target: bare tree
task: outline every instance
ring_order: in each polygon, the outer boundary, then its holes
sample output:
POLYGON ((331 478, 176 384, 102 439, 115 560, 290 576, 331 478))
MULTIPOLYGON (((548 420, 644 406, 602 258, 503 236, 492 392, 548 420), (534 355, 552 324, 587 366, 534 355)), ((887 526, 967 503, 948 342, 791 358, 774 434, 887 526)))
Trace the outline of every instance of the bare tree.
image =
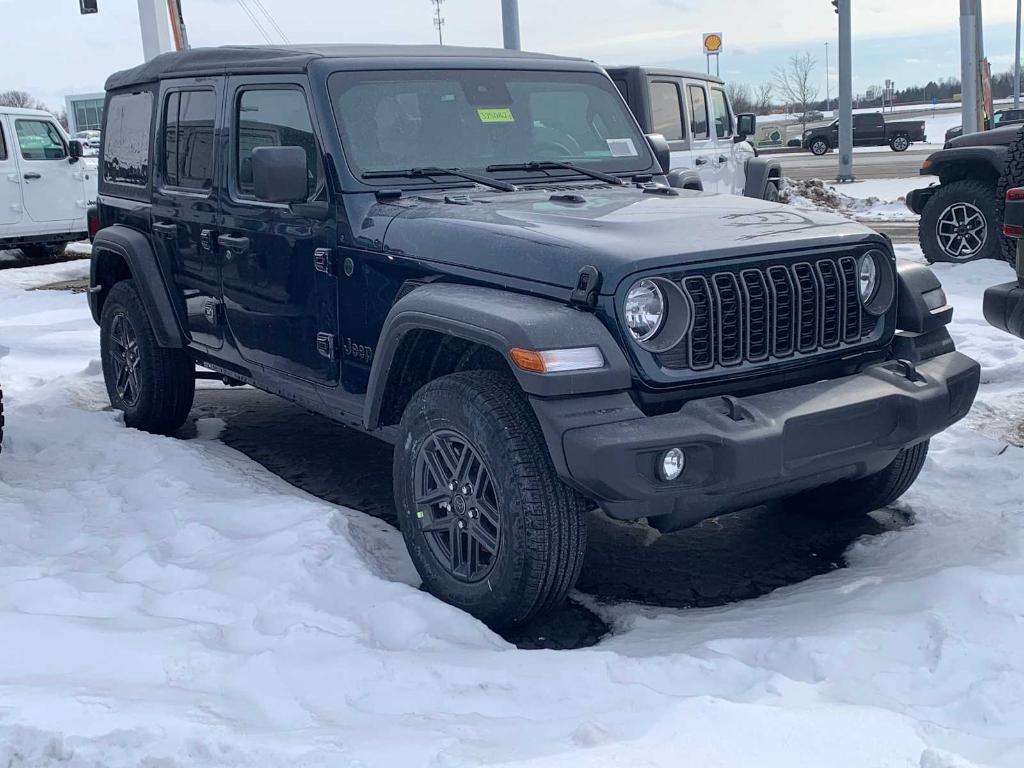
POLYGON ((796 111, 800 112, 802 125, 806 129, 808 110, 817 99, 818 91, 815 73, 817 63, 815 57, 809 52, 792 55, 785 66, 779 67, 774 71, 774 83, 783 99, 796 111))
POLYGON ((734 113, 746 113, 754 111, 754 105, 749 87, 743 84, 730 81, 726 86, 726 92, 733 109, 734 113))
POLYGON ((760 115, 770 114, 773 106, 774 84, 770 81, 765 81, 755 88, 754 99, 755 111, 760 115))
POLYGON ((0 106, 20 108, 39 109, 46 109, 45 105, 27 92, 18 90, 9 90, 0 93, 0 106))

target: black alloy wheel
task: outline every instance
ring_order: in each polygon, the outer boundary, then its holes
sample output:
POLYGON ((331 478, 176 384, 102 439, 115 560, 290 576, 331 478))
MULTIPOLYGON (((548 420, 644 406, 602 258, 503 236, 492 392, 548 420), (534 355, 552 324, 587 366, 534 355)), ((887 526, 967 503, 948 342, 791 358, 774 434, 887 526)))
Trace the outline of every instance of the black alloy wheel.
POLYGON ((480 582, 490 573, 498 556, 501 543, 501 510, 491 471, 467 438, 455 431, 444 429, 433 433, 421 446, 416 460, 415 477, 416 520, 427 541, 429 550, 440 566, 458 580, 468 583, 480 582))

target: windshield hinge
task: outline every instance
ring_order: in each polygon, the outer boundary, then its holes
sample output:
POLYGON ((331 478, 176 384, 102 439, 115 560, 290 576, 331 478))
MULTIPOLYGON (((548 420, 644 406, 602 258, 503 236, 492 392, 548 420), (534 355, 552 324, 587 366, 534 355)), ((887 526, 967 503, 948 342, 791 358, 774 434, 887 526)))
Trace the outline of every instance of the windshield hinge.
POLYGON ((570 295, 570 306, 588 310, 593 310, 597 303, 601 281, 601 274, 596 267, 588 265, 581 268, 578 273, 576 284, 570 295))

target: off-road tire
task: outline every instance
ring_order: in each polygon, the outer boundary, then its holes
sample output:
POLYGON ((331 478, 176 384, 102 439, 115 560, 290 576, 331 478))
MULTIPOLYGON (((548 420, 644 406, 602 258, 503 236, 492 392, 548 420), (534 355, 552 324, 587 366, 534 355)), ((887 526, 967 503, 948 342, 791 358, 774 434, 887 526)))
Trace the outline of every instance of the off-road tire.
POLYGON ((492 371, 466 371, 439 378, 425 385, 412 398, 404 412, 395 449, 393 475, 397 516, 407 548, 427 590, 437 597, 472 614, 495 629, 521 625, 558 606, 578 579, 586 547, 586 502, 557 477, 533 411, 508 373, 492 371), (490 471, 500 513, 498 548, 486 577, 472 584, 456 577, 431 548, 423 521, 416 504, 417 460, 434 435, 454 432, 466 438, 490 471))
POLYGON ((779 179, 770 179, 766 185, 763 197, 764 200, 777 203, 781 201, 779 186, 779 179))
POLYGON ((35 260, 39 259, 52 258, 61 255, 66 249, 67 243, 59 243, 57 244, 34 244, 21 246, 20 249, 26 258, 35 260))
POLYGON ((889 143, 891 150, 898 153, 907 151, 909 148, 911 143, 907 137, 903 135, 897 135, 892 138, 889 143))
POLYGON ((799 510, 845 515, 864 514, 889 506, 901 497, 915 482, 927 458, 929 442, 923 441, 900 452, 890 465, 878 473, 856 480, 844 480, 799 495, 789 500, 788 505, 799 510))
POLYGON ((981 259, 1000 258, 1001 216, 994 187, 989 183, 978 179, 962 179, 941 186, 928 201, 921 214, 919 224, 919 239, 925 258, 930 262, 964 263, 981 259), (984 246, 972 256, 961 258, 954 258, 946 254, 939 242, 936 230, 939 219, 951 204, 965 202, 977 208, 985 218, 987 235, 984 246))
POLYGON ((825 139, 815 139, 811 141, 809 148, 812 154, 816 156, 823 156, 831 150, 831 146, 829 141, 825 139))
POLYGON ((157 434, 171 434, 184 424, 192 406, 195 388, 195 366, 185 349, 159 347, 157 343, 146 311, 133 280, 124 280, 114 285, 104 303, 101 318, 101 358, 104 377, 111 404, 115 409, 123 412, 126 426, 157 434), (137 369, 138 393, 131 403, 118 394, 113 351, 115 344, 111 338, 111 330, 119 316, 131 326, 137 340, 138 358, 137 369))
MULTIPOLYGON (((1011 188, 1024 186, 1024 128, 1021 128, 1009 146, 1003 170, 996 187, 996 202, 999 222, 1004 221, 1006 191, 1011 188)), ((1012 265, 1016 266, 1016 258, 1017 240, 1000 235, 999 239, 1000 253, 1001 258, 1012 265)))

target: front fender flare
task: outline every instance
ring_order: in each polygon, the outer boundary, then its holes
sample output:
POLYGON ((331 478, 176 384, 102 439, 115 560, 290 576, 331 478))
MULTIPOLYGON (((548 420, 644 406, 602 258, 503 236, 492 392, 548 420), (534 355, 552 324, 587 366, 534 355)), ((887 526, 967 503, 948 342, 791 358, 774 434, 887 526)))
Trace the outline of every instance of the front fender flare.
POLYGON ((140 232, 121 225, 113 225, 102 230, 96 235, 90 267, 90 286, 95 290, 90 292, 90 307, 94 320, 99 324, 101 309, 100 295, 104 296, 112 286, 100 284, 104 253, 110 253, 122 259, 126 264, 145 307, 158 345, 167 348, 180 348, 186 346, 186 335, 171 300, 169 290, 155 253, 147 237, 140 232))
POLYGON ((782 172, 781 163, 777 160, 765 157, 752 157, 747 160, 745 170, 745 179, 744 196, 759 199, 764 199, 767 186, 771 179, 781 179, 782 172))
POLYGON ((431 330, 490 347, 508 361, 511 348, 535 350, 595 346, 600 348, 605 360, 605 367, 588 371, 542 374, 524 371, 509 363, 521 388, 529 395, 548 397, 625 390, 631 386, 631 372, 624 354, 607 329, 595 315, 554 301, 490 288, 441 283, 420 286, 395 303, 384 323, 368 381, 364 426, 371 431, 379 425, 380 411, 392 366, 403 337, 412 330, 431 330))

